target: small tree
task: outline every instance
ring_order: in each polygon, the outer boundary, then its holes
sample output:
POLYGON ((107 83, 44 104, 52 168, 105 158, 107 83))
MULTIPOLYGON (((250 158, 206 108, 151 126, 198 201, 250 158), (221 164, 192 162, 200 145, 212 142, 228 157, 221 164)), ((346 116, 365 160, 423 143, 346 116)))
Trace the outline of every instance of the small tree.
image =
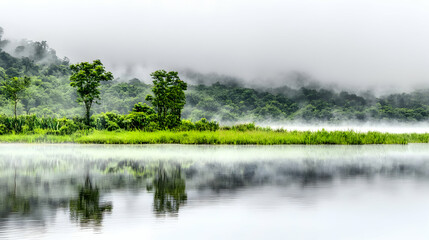
POLYGON ((173 128, 180 125, 181 112, 186 102, 185 94, 184 92, 187 88, 187 84, 179 78, 178 73, 173 71, 167 72, 164 70, 158 70, 151 74, 153 81, 154 85, 152 89, 154 96, 150 95, 147 95, 146 100, 151 102, 157 113, 159 126, 163 129, 166 128, 173 128))
POLYGON ((139 103, 135 104, 132 110, 132 112, 140 112, 148 114, 155 114, 155 111, 145 103, 143 105, 141 102, 137 102, 139 103))
POLYGON ((87 62, 83 62, 78 64, 70 65, 70 67, 72 74, 70 77, 70 86, 77 88, 78 97, 77 101, 80 103, 83 103, 86 111, 86 119, 87 125, 90 125, 90 111, 92 106, 94 102, 97 103, 100 98, 100 92, 98 88, 101 81, 109 81, 113 79, 113 76, 111 72, 106 72, 104 67, 100 60, 94 60, 92 64, 87 62))
POLYGON ((31 82, 30 78, 25 76, 26 77, 9 77, 11 78, 6 77, 2 82, 2 90, 8 100, 9 99, 14 105, 14 110, 15 122, 17 119, 17 105, 20 100, 26 96, 26 89, 30 86, 31 82))

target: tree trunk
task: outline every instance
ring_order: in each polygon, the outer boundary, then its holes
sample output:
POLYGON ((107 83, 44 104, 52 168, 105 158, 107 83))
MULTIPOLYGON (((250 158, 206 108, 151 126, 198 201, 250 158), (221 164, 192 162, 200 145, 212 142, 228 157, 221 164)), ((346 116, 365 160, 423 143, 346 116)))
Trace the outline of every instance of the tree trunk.
POLYGON ((15 101, 14 104, 14 111, 15 121, 17 118, 17 101, 15 101))
POLYGON ((90 125, 90 112, 91 104, 89 103, 85 103, 86 113, 86 122, 89 127, 90 125))
POLYGON ((86 107, 86 120, 88 127, 90 124, 90 108, 88 107, 86 107))
POLYGON ((15 100, 14 105, 14 109, 15 123, 15 132, 17 132, 17 100, 15 100))

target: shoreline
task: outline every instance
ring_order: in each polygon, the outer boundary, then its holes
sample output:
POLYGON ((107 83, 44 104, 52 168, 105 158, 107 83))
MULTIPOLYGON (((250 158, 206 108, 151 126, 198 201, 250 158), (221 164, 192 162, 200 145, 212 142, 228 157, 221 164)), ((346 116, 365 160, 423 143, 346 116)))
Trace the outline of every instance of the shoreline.
POLYGON ((393 133, 371 132, 341 131, 287 131, 259 130, 241 131, 229 130, 207 131, 157 131, 153 132, 133 131, 99 131, 95 130, 85 134, 57 135, 39 134, 14 134, 0 135, 0 143, 67 143, 90 144, 156 144, 215 145, 356 145, 379 144, 397 144, 420 143, 429 143, 429 133, 393 133))

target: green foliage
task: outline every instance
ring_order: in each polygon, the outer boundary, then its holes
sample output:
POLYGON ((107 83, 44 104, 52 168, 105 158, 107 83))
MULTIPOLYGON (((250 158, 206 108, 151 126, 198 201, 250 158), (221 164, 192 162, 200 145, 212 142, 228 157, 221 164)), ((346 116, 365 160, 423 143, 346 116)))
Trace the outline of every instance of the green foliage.
MULTIPOLYGON (((250 121, 261 122, 298 120, 310 121, 340 121, 344 120, 371 121, 393 120, 411 122, 429 120, 429 91, 421 90, 405 94, 392 94, 376 98, 371 93, 366 93, 360 96, 352 93, 310 88, 292 89, 286 87, 273 89, 259 90, 216 83, 209 86, 200 85, 196 86, 189 86, 186 92, 186 105, 181 113, 181 117, 195 121, 202 118, 219 121, 223 124, 232 124, 243 121, 250 121)), ((61 73, 61 69, 67 69, 67 65, 57 64, 48 64, 28 63, 23 59, 15 58, 0 50, 0 75, 6 75, 6 70, 13 71, 20 75, 25 74, 26 68, 24 64, 28 65, 28 74, 31 78, 32 82, 27 91, 31 98, 22 98, 17 105, 17 114, 21 113, 34 114, 41 116, 59 117, 66 116, 70 118, 81 113, 80 107, 76 101, 79 96, 70 85, 68 72, 61 73)), ((127 82, 113 81, 101 82, 99 86, 100 97, 104 100, 98 105, 93 105, 91 109, 95 114, 103 112, 113 111, 123 114, 128 114, 132 110, 136 103, 141 102, 135 110, 142 112, 141 108, 151 111, 150 108, 145 107, 145 96, 150 93, 152 87, 136 79, 127 82)), ((0 108, 2 113, 7 114, 13 113, 3 92, 0 96, 0 108)))
MULTIPOLYGON (((126 129, 137 130, 144 130, 148 128, 151 123, 155 123, 156 119, 157 116, 153 113, 154 114, 150 114, 143 112, 131 112, 131 113, 125 116, 125 120, 124 121, 126 125, 126 129)), ((153 130, 153 127, 151 127, 151 130, 153 130)))
POLYGON ((113 76, 111 72, 106 72, 104 67, 100 60, 94 60, 92 64, 87 62, 83 62, 78 64, 70 65, 70 67, 72 74, 70 77, 70 86, 75 87, 77 91, 78 95, 77 101, 83 103, 85 107, 86 113, 86 118, 89 126, 90 120, 90 111, 93 103, 99 103, 97 102, 100 98, 100 94, 99 87, 101 81, 109 81, 113 79, 113 76))
POLYGON ((180 125, 176 128, 179 131, 190 131, 195 130, 195 125, 192 121, 188 120, 182 120, 180 125))
POLYGON ((157 113, 152 109, 154 108, 149 107, 146 103, 142 104, 140 101, 139 103, 135 104, 132 110, 132 112, 139 113, 145 113, 149 115, 157 113))
MULTIPOLYGON (((38 133, 52 135, 70 135, 76 132, 90 129, 114 131, 119 130, 137 130, 151 132, 161 130, 157 122, 157 115, 153 114, 149 115, 143 112, 131 112, 130 114, 124 115, 112 112, 107 112, 91 116, 91 124, 89 126, 84 123, 86 120, 75 116, 73 119, 64 118, 38 117, 35 115, 21 115, 16 118, 0 115, 0 135, 13 132, 29 134, 38 133)), ((173 130, 180 131, 187 131, 191 130, 206 131, 215 131, 219 129, 219 123, 212 121, 210 122, 205 119, 203 119, 194 124, 188 120, 182 120, 181 124, 173 130)))
POLYGON ((124 116, 113 112, 105 112, 107 113, 102 113, 92 116, 91 121, 91 126, 95 128, 95 129, 102 130, 106 129, 110 131, 112 131, 116 130, 120 128, 120 126, 123 126, 124 116))
MULTIPOLYGON (((372 132, 362 133, 350 131, 335 131, 329 132, 324 130, 315 132, 307 131, 295 131, 260 129, 258 128, 253 131, 227 130, 211 131, 149 131, 143 133, 140 131, 96 131, 84 131, 80 130, 71 135, 66 135, 62 136, 54 130, 42 130, 38 128, 34 130, 34 134, 10 134, 0 135, 0 142, 26 142, 30 143, 39 142, 55 142, 59 143, 64 142, 89 143, 110 144, 158 144, 162 143, 183 144, 255 144, 262 145, 285 144, 304 144, 308 145, 317 144, 331 144, 350 145, 373 144, 396 144, 419 143, 429 143, 429 133, 419 134, 399 134, 372 132)), ((154 121, 150 123, 157 125, 154 121)))
POLYGON ((160 70, 152 73, 153 85, 152 91, 155 96, 149 95, 145 98, 153 105, 157 113, 158 117, 158 123, 161 129, 172 129, 176 127, 180 124, 181 114, 183 108, 186 102, 185 93, 184 91, 187 89, 187 84, 179 78, 178 73, 173 71, 167 72, 164 70, 160 70))
POLYGON ((60 125, 62 125, 58 130, 60 135, 70 135, 74 133, 78 130, 79 130, 79 126, 72 120, 66 118, 62 118, 58 120, 60 125))
POLYGON ((245 124, 241 124, 233 125, 231 129, 237 131, 252 131, 256 130, 256 127, 254 123, 243 123, 245 124))
POLYGON ((26 93, 26 89, 30 86, 31 81, 29 77, 25 77, 21 78, 17 77, 9 77, 11 78, 6 77, 6 79, 1 82, 2 87, 1 88, 2 91, 6 98, 11 101, 14 105, 14 111, 15 119, 17 116, 17 105, 20 100, 25 97, 26 93))
POLYGON ((108 121, 106 126, 106 130, 110 131, 114 131, 120 129, 119 125, 115 122, 111 121, 108 121))
POLYGON ((140 132, 129 132, 113 133, 105 131, 97 131, 74 140, 79 143, 123 144, 159 144, 163 143, 182 144, 237 144, 241 145, 248 144, 268 145, 281 144, 303 144, 307 145, 320 144, 360 145, 365 144, 396 144, 419 143, 429 143, 429 134, 397 134, 373 132, 361 133, 350 131, 335 131, 329 132, 324 130, 315 132, 307 131, 266 131, 262 130, 246 131, 221 130, 216 132, 204 131, 193 131, 181 132, 165 131, 147 132, 143 134, 140 132))
POLYGON ((6 126, 4 124, 0 124, 0 135, 6 134, 8 132, 6 126))
MULTIPOLYGON (((376 96, 370 92, 358 93, 310 87, 292 88, 286 86, 275 88, 253 89, 244 87, 237 83, 215 83, 207 85, 187 86, 178 76, 176 72, 155 71, 152 75, 154 85, 148 85, 137 79, 126 81, 102 81, 114 78, 107 71, 99 82, 97 75, 104 71, 100 62, 73 64, 74 72, 69 66, 68 58, 62 60, 57 57, 55 51, 48 46, 47 42, 22 41, 12 55, 1 49, 7 43, 7 39, 0 39, 0 78, 1 82, 14 77, 29 76, 32 82, 23 93, 21 98, 12 107, 5 91, 0 91, 0 113, 9 115, 16 114, 34 114, 40 117, 64 117, 71 118, 81 114, 81 102, 86 108, 86 121, 75 122, 81 130, 81 124, 92 125, 88 121, 91 113, 116 112, 124 115, 130 112, 146 112, 149 116, 155 111, 160 129, 175 129, 180 128, 182 118, 196 122, 202 118, 219 121, 223 125, 246 121, 262 122, 266 123, 284 121, 325 121, 334 122, 351 120, 356 121, 378 121, 393 120, 401 122, 429 121, 429 89, 424 89, 408 93, 400 93, 381 96, 376 96), (69 83, 76 82, 75 90, 69 83), (92 104, 100 99, 104 100, 98 104, 92 104), (146 102, 144 97, 152 93, 146 102), (146 103, 151 103, 154 109, 150 108, 146 103), (84 85, 85 80, 91 83, 84 85)), ((127 123, 114 122, 122 129, 127 129, 127 123)), ((143 129, 135 121, 129 129, 143 129)))
POLYGON ((157 122, 149 122, 149 124, 147 126, 144 130, 149 132, 153 132, 161 130, 160 129, 160 127, 157 122))
POLYGON ((195 125, 195 129, 199 131, 215 131, 219 129, 219 124, 217 122, 213 121, 208 121, 207 119, 203 118, 202 119, 196 122, 195 125))
POLYGON ((62 134, 72 134, 80 128, 72 120, 64 118, 59 119, 53 118, 44 118, 33 115, 18 116, 16 119, 4 115, 0 115, 0 125, 4 133, 8 133, 12 132, 19 133, 26 133, 30 134, 34 132, 39 129, 44 130, 49 130, 49 134, 55 134, 53 135, 62 134))

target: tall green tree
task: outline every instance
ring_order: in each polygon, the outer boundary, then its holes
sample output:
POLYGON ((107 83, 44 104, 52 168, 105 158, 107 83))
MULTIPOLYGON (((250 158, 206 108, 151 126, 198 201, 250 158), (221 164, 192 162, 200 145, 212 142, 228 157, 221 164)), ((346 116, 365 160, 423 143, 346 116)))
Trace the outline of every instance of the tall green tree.
POLYGON ((151 76, 153 80, 154 85, 152 89, 154 96, 150 95, 147 95, 146 100, 150 102, 155 109, 157 113, 159 126, 163 129, 168 128, 174 128, 180 124, 181 113, 183 108, 186 103, 185 91, 187 88, 187 84, 179 78, 178 73, 173 71, 167 72, 164 70, 159 70, 152 73, 151 76))
POLYGON ((21 99, 22 100, 27 95, 26 91, 29 86, 30 86, 31 82, 30 78, 26 76, 24 77, 6 77, 2 82, 2 91, 6 98, 10 100, 14 105, 14 111, 15 121, 17 118, 17 105, 21 99))
POLYGON ((106 72, 104 67, 100 60, 94 60, 93 63, 83 62, 69 66, 73 74, 70 77, 70 85, 76 88, 78 95, 77 101, 84 104, 86 113, 86 121, 89 126, 90 123, 90 113, 93 103, 99 103, 98 100, 100 100, 100 94, 99 87, 101 81, 109 81, 113 79, 113 74, 110 72, 106 72))

